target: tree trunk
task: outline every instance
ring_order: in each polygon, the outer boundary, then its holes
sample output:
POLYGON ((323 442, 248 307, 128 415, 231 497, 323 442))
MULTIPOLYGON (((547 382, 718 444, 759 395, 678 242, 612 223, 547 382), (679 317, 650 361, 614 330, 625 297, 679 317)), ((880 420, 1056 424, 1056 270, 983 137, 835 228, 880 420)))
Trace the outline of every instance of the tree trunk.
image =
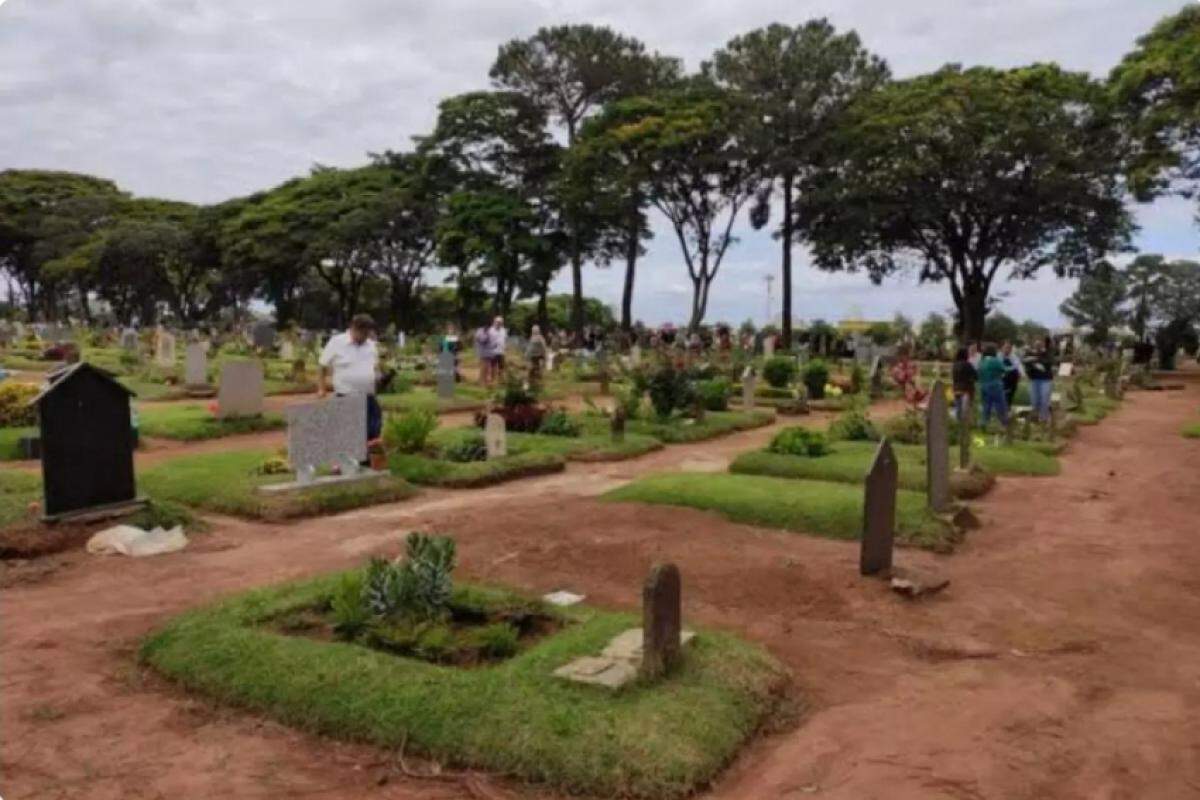
POLYGON ((549 280, 541 284, 538 294, 537 309, 537 317, 539 326, 544 335, 549 332, 548 300, 549 280))
POLYGON ((786 350, 790 350, 792 343, 792 245, 793 231, 792 208, 792 192, 794 177, 789 173, 783 179, 783 192, 784 204, 781 230, 782 250, 782 312, 781 345, 786 350))
POLYGON ((626 234, 626 266, 622 299, 622 312, 621 325, 623 330, 627 332, 632 331, 632 302, 635 278, 636 264, 640 240, 640 228, 636 204, 626 234))
MULTIPOLYGON (((584 305, 582 287, 582 260, 577 240, 572 243, 571 266, 572 270, 572 291, 571 320, 574 337, 577 345, 581 344, 583 340, 584 321, 584 305)), ((574 232, 572 236, 578 236, 574 232)))
POLYGON ((978 287, 964 286, 959 312, 962 325, 961 338, 964 344, 981 344, 983 340, 987 309, 987 291, 978 287))

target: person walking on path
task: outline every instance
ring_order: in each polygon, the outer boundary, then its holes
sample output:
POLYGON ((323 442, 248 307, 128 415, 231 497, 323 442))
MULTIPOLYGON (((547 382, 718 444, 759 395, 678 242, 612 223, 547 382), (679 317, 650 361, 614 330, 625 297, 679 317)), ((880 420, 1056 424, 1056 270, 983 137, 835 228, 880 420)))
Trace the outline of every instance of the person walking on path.
POLYGON ((331 378, 333 392, 337 396, 359 396, 365 399, 367 415, 367 440, 372 441, 380 437, 382 426, 382 413, 375 395, 378 377, 378 348, 372 336, 375 326, 372 318, 364 313, 354 316, 347 331, 332 336, 323 349, 319 357, 318 396, 323 399, 327 392, 327 379, 331 378))
POLYGON ((1022 373, 1020 359, 1014 352, 1011 342, 1005 341, 1001 347, 1000 357, 1005 369, 1003 377, 1003 385, 1007 408, 1011 410, 1022 373))
POLYGON ((1031 404, 1040 421, 1047 424, 1050 420, 1050 410, 1054 371, 1054 363, 1051 353, 1050 339, 1047 337, 1026 356, 1023 362, 1024 371, 1030 382, 1031 404))
POLYGON ((1004 363, 998 355, 996 345, 989 344, 985 346, 978 370, 978 376, 982 407, 982 425, 986 428, 994 412, 1003 427, 1008 427, 1008 410, 1005 398, 1003 378, 1005 371, 1004 363))
POLYGON ((967 413, 974 405, 977 377, 977 371, 970 359, 970 351, 966 348, 958 348, 952 368, 952 383, 954 395, 954 407, 955 415, 959 422, 965 422, 967 413))
POLYGON ((488 336, 487 349, 489 353, 489 359, 491 366, 491 378, 497 382, 503 379, 505 368, 505 355, 507 343, 507 334, 502 317, 497 316, 488 330, 488 336))

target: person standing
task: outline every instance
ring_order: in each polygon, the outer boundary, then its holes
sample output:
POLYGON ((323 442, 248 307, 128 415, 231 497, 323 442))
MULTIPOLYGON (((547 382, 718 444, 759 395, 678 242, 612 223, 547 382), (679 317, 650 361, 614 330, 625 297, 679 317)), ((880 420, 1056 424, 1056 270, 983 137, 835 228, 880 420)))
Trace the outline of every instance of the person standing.
POLYGON ((1007 408, 1012 409, 1015 396, 1021 377, 1021 368, 1020 359, 1014 354, 1011 342, 1005 341, 1001 347, 1000 358, 1004 366, 1003 385, 1007 408))
POLYGON ((955 416, 961 422, 965 422, 968 410, 973 408, 974 404, 977 376, 977 371, 970 359, 970 351, 966 348, 958 348, 952 368, 952 383, 953 387, 955 416))
POLYGON ((333 335, 324 347, 319 357, 318 397, 324 398, 327 392, 327 379, 331 378, 333 392, 337 397, 350 396, 363 397, 366 404, 367 418, 367 440, 371 441, 379 438, 382 431, 382 413, 375 395, 378 377, 378 348, 372 336, 375 327, 373 319, 369 315, 359 314, 353 318, 347 331, 333 335))
POLYGON ((536 385, 540 383, 543 367, 547 354, 547 343, 538 325, 533 325, 526 351, 526 356, 529 363, 529 380, 531 385, 536 385))
POLYGON ((1047 424, 1050 420, 1050 409, 1054 372, 1054 363, 1051 353, 1050 338, 1046 337, 1041 344, 1032 348, 1033 352, 1027 355, 1023 362, 1024 371, 1030 383, 1031 404, 1040 421, 1047 424))
POLYGON ((984 429, 988 425, 991 416, 994 412, 1003 426, 1008 427, 1008 414, 1003 382, 1005 370, 1004 364, 998 355, 995 345, 989 344, 985 346, 978 370, 979 386, 982 404, 982 421, 984 429))
POLYGON ((492 379, 498 382, 503 379, 505 368, 505 355, 507 343, 507 334, 502 317, 497 316, 488 330, 488 342, 487 347, 490 354, 491 372, 492 379))
POLYGON ((479 366, 480 383, 484 386, 489 386, 491 381, 491 357, 489 344, 490 336, 487 325, 481 325, 475 333, 474 338, 475 352, 479 366))

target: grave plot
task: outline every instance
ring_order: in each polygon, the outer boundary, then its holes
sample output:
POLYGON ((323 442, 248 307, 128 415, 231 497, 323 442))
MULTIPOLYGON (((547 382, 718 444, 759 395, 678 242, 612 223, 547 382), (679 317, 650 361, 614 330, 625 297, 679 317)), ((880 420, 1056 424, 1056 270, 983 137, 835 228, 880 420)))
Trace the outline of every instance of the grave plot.
POLYGON ((761 648, 724 634, 682 628, 679 572, 667 564, 654 569, 643 590, 643 619, 580 605, 559 607, 503 589, 455 583, 453 540, 410 535, 402 561, 375 560, 364 569, 255 591, 185 614, 146 638, 141 650, 142 661, 187 689, 328 736, 366 742, 460 766, 490 770, 573 794, 602 797, 674 798, 687 796, 712 780, 754 733, 786 709, 787 674, 761 648))
POLYGON ((38 393, 38 388, 33 385, 7 381, 0 385, 0 461, 4 461, 37 458, 41 453, 34 443, 38 438, 36 409, 28 405, 38 393))
MULTIPOLYGON (((666 444, 698 442, 734 433, 767 426, 775 422, 774 412, 764 410, 745 412, 711 412, 705 409, 702 417, 697 417, 694 411, 690 413, 674 412, 662 417, 643 405, 632 416, 626 410, 625 433, 656 439, 666 444)), ((601 434, 611 429, 611 416, 602 414, 585 414, 577 417, 587 433, 601 434)))
POLYGON ((287 426, 283 415, 271 412, 249 415, 220 418, 215 408, 208 404, 172 404, 168 405, 142 405, 138 411, 139 433, 143 436, 184 441, 198 441, 242 434, 281 429, 287 426))
POLYGON ((372 476, 369 480, 329 485, 320 485, 280 494, 265 494, 258 487, 295 481, 297 477, 285 457, 269 450, 254 449, 187 455, 160 463, 140 471, 138 475, 139 484, 151 497, 206 511, 267 520, 277 520, 334 513, 362 506, 401 500, 411 496, 415 490, 403 479, 387 474, 372 476))

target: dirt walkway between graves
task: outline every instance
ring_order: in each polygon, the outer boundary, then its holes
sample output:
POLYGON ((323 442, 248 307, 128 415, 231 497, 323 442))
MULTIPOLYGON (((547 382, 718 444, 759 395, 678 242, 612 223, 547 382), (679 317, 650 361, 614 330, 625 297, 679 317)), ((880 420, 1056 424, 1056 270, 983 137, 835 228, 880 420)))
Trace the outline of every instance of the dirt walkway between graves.
POLYGON ((1047 479, 1005 479, 978 508, 987 525, 949 558, 902 550, 899 561, 939 571, 953 580, 944 594, 915 606, 894 596, 879 582, 858 578, 856 545, 731 524, 699 511, 602 503, 591 496, 641 473, 667 469, 721 469, 731 455, 766 441, 769 429, 662 451, 622 464, 573 465, 563 474, 471 492, 429 492, 413 501, 280 527, 222 520, 183 554, 143 560, 91 559, 76 552, 37 583, 0 590, 0 795, 14 798, 412 798, 517 797, 530 792, 506 781, 479 776, 470 782, 412 780, 388 769, 388 756, 368 747, 332 742, 186 696, 133 666, 138 639, 174 613, 232 591, 356 565, 369 553, 396 550, 401 533, 420 527, 456 535, 465 575, 540 591, 569 587, 599 604, 635 609, 645 571, 654 560, 674 559, 684 574, 685 616, 694 623, 728 629, 761 642, 791 669, 807 710, 798 728, 756 741, 708 793, 717 798, 793 798, 999 800, 1055 798, 1183 798, 1200 796, 1200 549, 1196 545, 1195 507, 1200 493, 1200 441, 1182 439, 1179 426, 1200 411, 1200 384, 1181 392, 1139 393, 1099 427, 1083 429, 1064 457, 1063 476, 1047 479))

